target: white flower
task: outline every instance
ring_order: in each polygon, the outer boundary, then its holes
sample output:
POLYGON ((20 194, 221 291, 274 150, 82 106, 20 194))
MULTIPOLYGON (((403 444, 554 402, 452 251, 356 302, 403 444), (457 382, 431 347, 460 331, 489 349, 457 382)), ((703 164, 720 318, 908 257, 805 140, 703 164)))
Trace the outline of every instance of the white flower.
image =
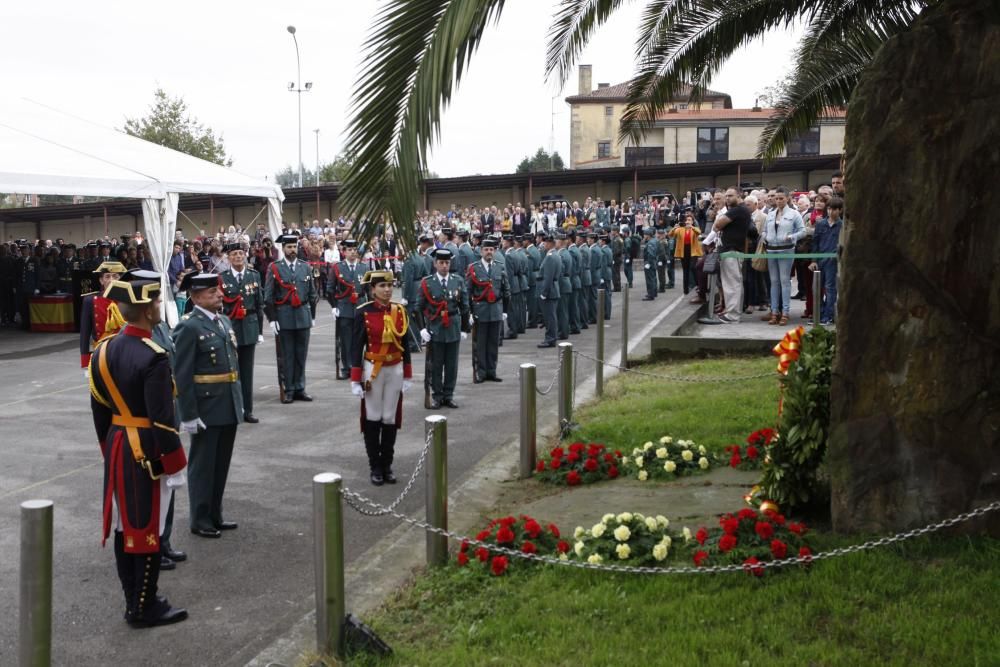
POLYGON ((631 537, 631 533, 630 529, 624 525, 619 525, 614 531, 614 536, 619 542, 623 542, 627 541, 631 537))
POLYGON ((652 517, 645 518, 645 524, 650 531, 654 531, 658 528, 658 524, 656 519, 652 517))
POLYGON ((629 545, 625 544, 619 544, 616 548, 616 552, 620 560, 624 560, 628 558, 631 552, 629 545))
POLYGON ((646 481, 648 477, 647 471, 643 470, 639 472, 638 477, 639 481, 646 481))
POLYGON ((703 470, 707 470, 709 467, 709 460, 705 457, 704 456, 699 459, 698 463, 699 467, 703 470))
POLYGON ((659 544, 661 544, 668 548, 672 545, 672 538, 668 535, 664 535, 659 544))
POLYGON ((665 559, 667 555, 668 551, 668 547, 662 544, 658 544, 653 547, 652 553, 654 557, 657 561, 661 561, 665 559))
POLYGON ((595 553, 588 557, 588 563, 594 564, 598 564, 602 562, 602 558, 599 554, 595 553))
POLYGON ((657 449, 655 453, 657 458, 662 459, 668 458, 667 457, 667 449, 665 447, 657 449))
POLYGON ((585 548, 585 544, 581 541, 577 541, 574 546, 574 550, 577 556, 582 556, 585 548))
POLYGON ((691 530, 687 527, 685 526, 682 531, 683 536, 686 542, 690 541, 692 538, 692 534, 691 530))
POLYGON ((601 522, 605 524, 607 524, 611 521, 615 519, 614 515, 610 513, 607 513, 602 516, 601 522))
POLYGON ((669 520, 661 515, 656 515, 656 521, 659 528, 665 528, 669 526, 669 520))
POLYGON ((634 459, 634 461, 636 466, 640 468, 642 468, 644 464, 644 457, 640 456, 639 456, 634 459))
POLYGON ((660 438, 660 443, 665 445, 667 444, 671 444, 673 441, 672 437, 668 436, 664 436, 660 438))
POLYGON ((560 553, 559 555, 559 559, 562 561, 567 561, 568 559, 568 557, 566 553, 560 553))
POLYGON ((593 526, 591 530, 591 535, 595 538, 600 538, 605 531, 605 525, 602 523, 598 523, 593 526))
MULTIPOLYGON (((634 517, 637 521, 644 521, 645 519, 644 515, 640 513, 636 513, 635 512, 634 517)), ((629 516, 632 517, 631 513, 629 516)), ((631 521, 631 518, 628 520, 631 521)))
POLYGON ((576 539, 580 539, 582 537, 586 534, 586 530, 581 526, 577 526, 574 532, 574 536, 576 539))
POLYGON ((617 515, 616 519, 619 524, 631 522, 633 518, 632 513, 624 512, 617 515))
POLYGON ((698 446, 698 450, 699 454, 703 456, 706 455, 707 451, 705 447, 703 446, 698 446))
POLYGON ((672 461, 667 460, 664 464, 664 470, 669 473, 675 472, 676 468, 676 464, 672 461))
POLYGON ((653 448, 653 443, 649 441, 647 441, 643 446, 643 451, 647 451, 653 448))
POLYGON ((685 449, 682 453, 682 457, 684 461, 689 462, 693 460, 694 456, 690 449, 685 449))
POLYGON ((633 457, 634 456, 638 456, 642 454, 642 450, 638 448, 634 448, 632 452, 633 457))

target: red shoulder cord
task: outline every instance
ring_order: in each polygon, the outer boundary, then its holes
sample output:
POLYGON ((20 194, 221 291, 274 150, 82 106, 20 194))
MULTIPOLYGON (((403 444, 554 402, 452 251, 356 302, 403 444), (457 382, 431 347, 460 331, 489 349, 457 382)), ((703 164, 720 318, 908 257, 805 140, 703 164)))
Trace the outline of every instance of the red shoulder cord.
POLYGON ((474 302, 480 302, 484 300, 491 304, 496 302, 496 298, 491 280, 482 281, 478 280, 475 274, 474 265, 469 265, 467 273, 469 278, 476 287, 483 288, 478 296, 473 296, 474 302))
POLYGON ((422 290, 425 297, 429 304, 435 308, 434 312, 429 317, 430 321, 440 318, 444 327, 450 327, 450 317, 447 308, 447 303, 446 298, 436 302, 431 295, 428 286, 428 281, 425 279, 422 283, 422 290))
POLYGON ((343 292, 334 295, 334 298, 338 299, 349 298, 352 304, 356 304, 358 300, 354 284, 346 282, 341 276, 338 265, 334 265, 334 272, 337 282, 345 288, 343 292))
POLYGON ((298 294, 297 286, 294 284, 290 285, 286 283, 281 279, 277 266, 277 262, 274 262, 269 266, 276 281, 286 292, 284 298, 280 300, 275 299, 275 305, 284 305, 289 302, 292 307, 300 307, 302 302, 298 294))
POLYGON ((246 316, 246 311, 243 302, 243 296, 241 291, 234 297, 228 297, 223 294, 223 300, 226 305, 234 304, 227 314, 228 317, 233 320, 243 320, 246 316))

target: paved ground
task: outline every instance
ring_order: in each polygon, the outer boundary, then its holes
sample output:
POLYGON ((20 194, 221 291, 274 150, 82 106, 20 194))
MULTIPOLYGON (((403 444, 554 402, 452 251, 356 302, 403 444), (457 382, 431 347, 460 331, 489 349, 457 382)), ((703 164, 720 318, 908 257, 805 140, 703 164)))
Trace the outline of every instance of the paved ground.
POLYGON ((734 324, 722 324, 712 325, 698 324, 690 331, 689 335, 704 338, 732 338, 779 341, 787 330, 800 325, 808 328, 812 326, 812 319, 802 317, 805 307, 805 301, 792 300, 791 305, 791 315, 786 326, 769 325, 762 317, 770 313, 766 311, 755 311, 751 314, 742 314, 740 323, 734 324))
MULTIPOLYGON (((312 606, 311 476, 320 471, 343 473, 347 486, 366 490, 375 500, 390 501, 402 487, 370 487, 357 422, 357 404, 346 383, 333 380, 333 325, 328 310, 322 307, 310 348, 307 389, 317 401, 283 406, 277 402, 272 340, 268 336, 256 355, 257 413, 262 423, 240 427, 226 499, 226 517, 240 522, 240 528, 218 540, 197 539, 186 532, 186 493, 179 494, 174 545, 189 552, 190 560, 160 577, 163 592, 189 609, 192 619, 179 625, 136 634, 121 621, 121 595, 110 550, 99 546, 101 467, 73 337, 62 335, 26 335, 0 330, 0 358, 4 371, 0 394, 0 435, 5 455, 0 481, 0 597, 16 599, 18 556, 18 503, 29 498, 48 498, 56 502, 53 663, 82 666, 147 662, 149 654, 160 654, 164 663, 183 665, 242 665, 290 629, 312 606)), ((452 486, 473 483, 468 475, 475 465, 517 434, 518 402, 517 365, 528 362, 537 364, 539 385, 548 385, 557 366, 556 350, 537 350, 540 332, 529 333, 501 348, 499 375, 507 380, 503 384, 472 385, 468 345, 463 343, 457 400, 462 409, 449 412, 449 475, 452 486)), ((415 363, 416 383, 405 401, 404 424, 397 446, 397 473, 411 471, 422 445, 422 364, 415 363)), ((666 310, 686 311, 676 291, 652 302, 641 302, 642 282, 639 277, 631 294, 630 339, 647 338, 666 310)), ((390 519, 363 519, 349 512, 345 524, 348 560, 355 560, 396 527, 390 519)), ((10 622, 0 625, 0 665, 14 662, 17 625, 8 604, 10 622)), ((607 351, 620 345, 620 294, 615 294, 612 324, 605 329, 607 351)), ((399 508, 413 517, 423 515, 422 481, 399 508)), ((594 328, 570 339, 584 351, 594 353, 594 328)), ((556 392, 539 399, 540 419, 552 417, 556 392)), ((581 362, 577 378, 582 384, 593 371, 581 362)), ((647 342, 632 348, 640 355, 649 351, 647 342)))

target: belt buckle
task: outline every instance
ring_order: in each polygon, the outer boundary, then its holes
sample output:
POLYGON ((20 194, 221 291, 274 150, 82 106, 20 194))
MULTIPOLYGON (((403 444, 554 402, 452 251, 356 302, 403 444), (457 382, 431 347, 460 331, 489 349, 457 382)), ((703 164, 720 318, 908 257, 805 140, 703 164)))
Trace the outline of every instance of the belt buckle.
POLYGON ((156 475, 153 470, 152 463, 148 458, 144 458, 140 461, 140 465, 147 471, 150 476, 152 480, 157 480, 163 475, 156 475))

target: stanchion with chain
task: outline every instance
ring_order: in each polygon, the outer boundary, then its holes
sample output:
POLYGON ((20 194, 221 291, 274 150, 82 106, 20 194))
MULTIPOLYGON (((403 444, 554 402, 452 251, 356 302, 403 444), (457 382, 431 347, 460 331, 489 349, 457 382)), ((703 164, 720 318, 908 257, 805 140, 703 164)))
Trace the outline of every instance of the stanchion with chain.
POLYGON ((345 585, 344 580, 344 550, 342 492, 342 477, 334 473, 321 473, 313 477, 313 512, 317 650, 322 655, 331 655, 339 659, 344 657, 345 585))
MULTIPOLYGON (((431 440, 428 463, 426 469, 426 517, 428 524, 442 530, 447 531, 447 419, 440 415, 433 415, 425 418, 425 429, 431 440)), ((426 553, 428 566, 443 565, 447 563, 448 544, 447 537, 429 531, 426 536, 426 553)))
POLYGON ((595 396, 600 397, 603 395, 604 346, 604 333, 605 299, 606 289, 597 289, 596 343, 596 355, 599 360, 596 364, 595 379, 595 396))
POLYGON ((558 415, 560 432, 566 433, 572 420, 573 404, 574 375, 573 370, 573 345, 567 342, 563 342, 558 344, 559 356, 559 406, 558 415))
POLYGON ((20 532, 20 589, 18 663, 21 667, 46 667, 51 664, 52 588, 53 536, 53 502, 49 500, 30 500, 21 503, 20 532))
POLYGON ((817 270, 818 271, 813 272, 813 283, 812 287, 813 297, 812 314, 813 326, 819 326, 821 319, 820 315, 822 302, 821 279, 821 272, 817 270))
POLYGON ((519 370, 520 392, 520 456, 519 475, 521 479, 527 479, 532 476, 534 470, 536 455, 537 421, 536 408, 536 365, 528 363, 520 365, 519 370))
POLYGON ((624 368, 628 368, 628 347, 629 343, 628 330, 629 308, 629 300, 630 290, 626 284, 622 290, 623 296, 621 322, 621 354, 620 367, 624 368))

